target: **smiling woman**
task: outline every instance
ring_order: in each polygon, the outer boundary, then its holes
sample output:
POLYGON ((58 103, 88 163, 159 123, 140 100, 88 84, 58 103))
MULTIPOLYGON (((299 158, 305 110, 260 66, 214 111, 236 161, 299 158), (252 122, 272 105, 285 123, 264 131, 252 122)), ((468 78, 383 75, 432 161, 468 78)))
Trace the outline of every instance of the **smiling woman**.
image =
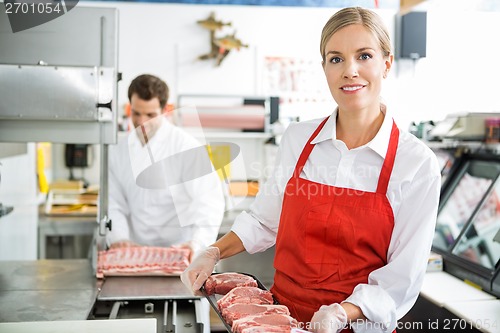
MULTIPOLYGON (((249 212, 244 212, 237 217, 230 232, 206 249, 207 253, 216 253, 215 258, 226 258, 245 250, 250 253, 261 252, 276 244, 274 284, 271 291, 280 304, 286 305, 293 317, 316 333, 348 331, 367 332, 376 326, 378 331, 391 332, 396 328, 397 321, 413 306, 421 287, 434 232, 441 180, 436 157, 428 147, 411 134, 398 128, 387 106, 381 102, 381 87, 391 68, 393 59, 388 32, 380 17, 370 10, 358 7, 350 7, 338 10, 323 27, 320 46, 323 68, 331 94, 337 105, 328 117, 291 124, 283 135, 275 169, 268 181, 260 190, 249 212)), ((189 288, 197 290, 212 271, 217 260, 207 260, 203 253, 183 272, 182 279, 189 288)))

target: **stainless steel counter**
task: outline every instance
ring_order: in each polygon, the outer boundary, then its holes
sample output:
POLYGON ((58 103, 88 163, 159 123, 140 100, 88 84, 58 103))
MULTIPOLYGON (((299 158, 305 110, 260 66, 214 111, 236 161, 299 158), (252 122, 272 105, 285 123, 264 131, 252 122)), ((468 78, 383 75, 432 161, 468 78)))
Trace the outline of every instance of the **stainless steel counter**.
POLYGON ((90 260, 50 260, 28 261, 0 261, 0 322, 54 321, 59 320, 86 320, 97 295, 98 287, 98 280, 93 276, 90 260))
POLYGON ((115 331, 132 332, 136 331, 147 332, 155 332, 174 331, 177 324, 179 333, 201 333, 204 327, 209 327, 208 304, 204 315, 200 298, 192 296, 190 291, 184 286, 178 277, 112 277, 102 281, 94 277, 90 261, 85 259, 70 260, 6 261, 0 261, 0 332, 63 332, 72 330, 72 325, 86 327, 78 332, 94 331, 98 332, 115 331), (148 325, 152 328, 144 330, 141 325, 148 325), (139 319, 147 319, 153 322, 144 322, 139 319), (130 326, 124 321, 130 320, 130 326))
POLYGON ((157 333, 157 327, 156 318, 142 318, 140 319, 127 319, 123 320, 119 319, 103 321, 55 321, 49 322, 45 321, 31 322, 0 323, 0 332, 5 333, 65 333, 69 332, 74 333, 110 333, 114 332, 127 333, 157 333))

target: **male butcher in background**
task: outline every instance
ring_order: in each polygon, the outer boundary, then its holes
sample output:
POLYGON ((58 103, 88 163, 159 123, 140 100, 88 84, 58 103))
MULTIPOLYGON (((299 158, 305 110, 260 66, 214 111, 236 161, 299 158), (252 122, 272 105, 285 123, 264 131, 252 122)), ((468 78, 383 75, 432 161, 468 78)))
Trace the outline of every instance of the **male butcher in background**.
POLYGON ((194 252, 211 244, 216 240, 224 212, 224 199, 220 181, 215 172, 190 178, 185 176, 195 167, 190 159, 183 158, 185 152, 193 152, 206 153, 206 149, 191 136, 178 127, 173 125, 162 116, 166 110, 169 92, 167 84, 156 76, 144 74, 139 76, 132 81, 127 92, 131 107, 131 117, 135 130, 128 135, 127 140, 122 140, 115 146, 110 146, 109 161, 109 216, 112 221, 112 229, 107 235, 107 243, 111 248, 134 245, 167 247, 172 246, 187 246, 194 252), (171 156, 181 157, 163 164, 151 180, 154 185, 160 184, 155 188, 141 186, 138 175, 144 168, 145 163, 168 161, 171 156), (188 181, 171 182, 174 186, 162 186, 162 181, 174 175, 188 181))

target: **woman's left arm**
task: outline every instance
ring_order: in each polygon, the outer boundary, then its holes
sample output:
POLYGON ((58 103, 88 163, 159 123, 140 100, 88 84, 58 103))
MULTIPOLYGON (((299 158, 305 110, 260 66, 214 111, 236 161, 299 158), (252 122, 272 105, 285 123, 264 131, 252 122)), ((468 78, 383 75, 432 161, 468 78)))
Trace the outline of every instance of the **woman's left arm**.
MULTIPOLYGON (((371 273, 368 278, 368 284, 361 284, 356 286, 352 294, 344 301, 360 308, 363 315, 369 321, 358 321, 352 327, 359 332, 372 329, 375 322, 380 331, 391 332, 396 328, 397 320, 406 314, 415 303, 422 285, 434 234, 440 195, 441 179, 437 167, 420 171, 402 193, 401 205, 395 215, 395 223, 388 251, 387 264, 371 273)), ((360 318, 347 318, 353 322, 360 318)))

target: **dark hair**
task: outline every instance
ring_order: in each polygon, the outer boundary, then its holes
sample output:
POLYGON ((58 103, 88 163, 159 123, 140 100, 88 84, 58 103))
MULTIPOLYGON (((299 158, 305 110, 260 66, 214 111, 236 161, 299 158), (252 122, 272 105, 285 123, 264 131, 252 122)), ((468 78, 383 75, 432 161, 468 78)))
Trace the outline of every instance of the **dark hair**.
POLYGON ((163 110, 167 102, 169 95, 169 89, 167 85, 164 81, 157 77, 152 75, 147 74, 143 74, 135 78, 131 83, 128 90, 128 97, 130 102, 133 94, 137 94, 139 98, 148 101, 156 97, 159 98, 160 106, 163 110))

